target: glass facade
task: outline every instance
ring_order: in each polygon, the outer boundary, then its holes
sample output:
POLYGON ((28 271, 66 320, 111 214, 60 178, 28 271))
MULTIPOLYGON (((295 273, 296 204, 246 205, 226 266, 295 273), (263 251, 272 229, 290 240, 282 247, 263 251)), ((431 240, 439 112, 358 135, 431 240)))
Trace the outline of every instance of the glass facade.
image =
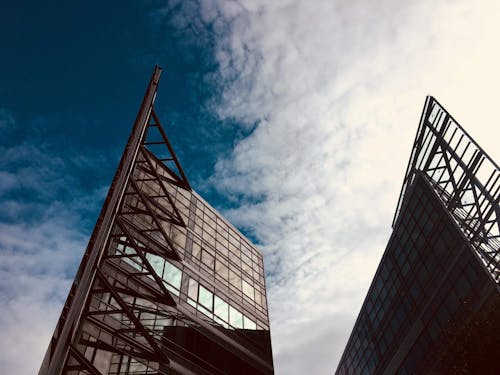
MULTIPOLYGON (((127 275, 142 275, 142 281, 157 289, 155 278, 161 281, 173 302, 170 306, 164 306, 165 301, 155 301, 144 296, 141 285, 128 285, 137 295, 133 297, 127 291, 125 301, 144 329, 167 350, 168 358, 179 362, 178 373, 227 373, 231 371, 254 373, 272 373, 272 362, 262 253, 194 191, 168 183, 169 170, 150 155, 139 155, 132 175, 135 187, 127 189, 120 211, 123 216, 111 235, 107 252, 107 265, 116 269, 105 272, 127 275), (168 194, 160 198, 163 188, 168 194), (254 357, 263 361, 259 366, 254 357), (165 247, 172 251, 165 254, 165 247)), ((161 368, 168 373, 177 373, 175 368, 160 361, 127 355, 95 345, 107 330, 91 319, 86 319, 79 330, 81 353, 103 374, 157 374, 161 368)), ((103 323, 111 319, 123 330, 134 330, 137 325, 127 314, 119 312, 120 307, 110 292, 94 293, 90 305, 89 314, 103 323), (114 314, 106 313, 110 310, 117 310, 114 314)), ((103 340, 106 344, 126 348, 126 339, 115 338, 115 342, 103 340)), ((70 372, 77 374, 85 373, 80 371, 70 372)), ((121 279, 113 274, 115 280, 121 279)))
MULTIPOLYGON (((228 306, 225 314, 220 310, 229 305, 258 329, 269 330, 262 253, 196 193, 174 185, 165 185, 173 202, 186 226, 182 229, 167 221, 163 223, 163 227, 173 240, 175 250, 182 256, 182 261, 177 261, 146 252, 146 257, 157 273, 164 281, 166 286, 176 298, 176 302, 187 303, 196 309, 193 313, 222 321, 229 327, 232 318, 227 318, 230 311, 228 306), (214 315, 214 297, 219 303, 219 312, 221 316, 214 315)), ((124 242, 123 237, 117 239, 116 249, 118 254, 124 248, 126 262, 140 269, 144 268, 140 261, 134 262, 135 250, 124 242)), ((160 190, 158 182, 148 181, 146 172, 137 170, 135 178, 143 181, 138 187, 152 195, 160 190)), ((125 203, 125 208, 136 212, 144 209, 135 194, 130 194, 125 203)), ((140 215, 134 214, 134 220, 139 222, 136 226, 147 227, 147 221, 143 221, 140 215)), ((169 172, 159 164, 158 172, 162 177, 169 172)), ((158 202, 164 207, 168 205, 163 202, 158 202)), ((139 246, 145 247, 138 241, 139 246)))
POLYGON ((394 219, 392 234, 353 329, 337 369, 336 374, 477 374, 497 374, 500 368, 498 349, 500 345, 500 291, 499 287, 500 263, 500 207, 500 172, 498 167, 433 97, 427 97, 394 219))
POLYGON ((151 81, 135 125, 79 269, 42 365, 40 374, 105 375, 146 374, 273 374, 273 366, 262 253, 190 187, 152 107, 159 77, 158 67, 151 81))
POLYGON ((489 300, 498 296, 497 287, 461 233, 424 177, 420 176, 416 180, 406 205, 403 209, 377 271, 337 370, 337 374, 401 374, 428 373, 445 338, 445 334, 452 323, 466 318, 468 306, 476 310, 489 300))

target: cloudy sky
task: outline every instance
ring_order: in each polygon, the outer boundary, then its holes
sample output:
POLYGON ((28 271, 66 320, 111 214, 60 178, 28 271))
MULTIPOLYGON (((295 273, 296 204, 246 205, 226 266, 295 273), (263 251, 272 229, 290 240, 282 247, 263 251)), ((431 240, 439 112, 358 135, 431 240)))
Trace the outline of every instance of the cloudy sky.
POLYGON ((264 249, 274 357, 277 374, 326 374, 334 372, 385 246, 402 179, 426 95, 434 95, 498 163, 500 127, 497 117, 500 56, 500 2, 487 0, 469 1, 322 0, 250 1, 125 1, 107 2, 90 1, 75 5, 53 2, 12 2, 0 12, 0 315, 0 369, 3 374, 36 374, 129 133, 152 68, 156 63, 164 68, 157 104, 158 111, 193 187, 264 249))

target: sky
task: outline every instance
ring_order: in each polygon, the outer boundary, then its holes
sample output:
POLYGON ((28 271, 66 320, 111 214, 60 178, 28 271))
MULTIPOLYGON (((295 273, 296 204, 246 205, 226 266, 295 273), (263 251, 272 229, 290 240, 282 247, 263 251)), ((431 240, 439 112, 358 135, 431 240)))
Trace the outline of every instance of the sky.
POLYGON ((12 374, 36 374, 130 131, 155 63, 163 68, 156 109, 192 186, 260 246, 265 255, 274 362, 276 374, 330 374, 335 370, 391 232, 391 223, 426 94, 435 96, 495 161, 500 161, 500 126, 497 119, 500 55, 500 2, 487 0, 468 1, 324 0, 230 1, 226 0, 140 1, 125 0, 104 2, 11 2, 0 11, 0 332, 0 372, 12 374))

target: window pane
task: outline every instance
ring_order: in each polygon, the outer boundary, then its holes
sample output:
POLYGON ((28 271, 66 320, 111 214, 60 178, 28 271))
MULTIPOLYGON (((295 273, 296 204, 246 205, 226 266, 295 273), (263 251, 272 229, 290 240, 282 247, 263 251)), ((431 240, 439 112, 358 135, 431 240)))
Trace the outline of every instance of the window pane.
POLYGON ((255 301, 257 304, 257 305, 261 306, 261 295, 260 293, 256 291, 255 294, 255 301))
POLYGON ((245 316, 243 316, 243 321, 244 329, 255 330, 256 330, 256 323, 247 317, 245 316))
POLYGON ((243 270, 249 274, 251 277, 253 273, 252 270, 251 265, 250 267, 247 263, 243 262, 242 265, 243 270))
POLYGON ((195 301, 197 301, 198 297, 198 283, 194 280, 193 279, 189 279, 188 293, 188 297, 194 300, 195 301))
POLYGON ((235 328, 243 328, 243 317, 242 313, 237 310, 231 306, 229 306, 230 318, 230 324, 235 328))
POLYGON ((209 310, 205 308, 200 304, 198 304, 197 309, 207 316, 211 318, 212 320, 213 318, 213 313, 209 310))
POLYGON ((213 270, 214 266, 214 257, 204 249, 202 253, 202 262, 209 268, 213 270))
POLYGON ((229 328, 227 323, 223 320, 219 318, 216 315, 214 318, 215 322, 219 323, 221 325, 225 328, 227 329, 229 328))
POLYGON ((243 281, 243 293, 248 297, 253 300, 254 300, 254 290, 252 286, 244 280, 243 281))
MULTIPOLYGON (((140 258, 137 256, 133 256, 128 258, 123 258, 125 262, 126 262, 132 266, 140 271, 142 270, 142 268, 140 264, 140 258)), ((125 246, 124 251, 125 254, 133 255, 137 253, 134 248, 133 248, 129 246, 125 246)))
POLYGON ((168 291, 169 291, 173 294, 177 296, 179 296, 179 290, 173 287, 168 283, 164 281, 163 282, 163 283, 168 291))
POLYGON ((197 242, 193 242, 192 252, 192 256, 197 259, 199 260, 201 255, 201 247, 199 243, 197 242))
POLYGON ((164 259, 159 256, 153 254, 147 253, 146 254, 146 258, 149 262, 153 268, 156 273, 161 277, 163 276, 163 267, 165 262, 164 259))
POLYGON ((214 296, 214 311, 215 315, 227 322, 228 320, 228 314, 229 306, 227 303, 217 296, 214 296))
POLYGON ((174 227, 172 229, 172 236, 173 242, 177 244, 178 245, 180 249, 184 249, 186 244, 186 234, 174 227))
POLYGON ((215 270, 217 275, 223 279, 226 280, 228 279, 228 268, 221 262, 217 258, 216 263, 215 270))
POLYGON ((235 271, 230 270, 229 275, 229 279, 230 283, 238 289, 241 289, 241 276, 240 276, 234 272, 235 271))
POLYGON ((227 241, 226 239, 226 244, 222 243, 218 241, 216 243, 216 249, 222 254, 227 257, 228 257, 229 253, 228 248, 227 241))
POLYGON ((117 244, 117 249, 121 251, 123 251, 124 247, 124 245, 120 243, 117 244))
POLYGON ((180 289, 182 275, 182 271, 173 265, 168 262, 165 262, 165 266, 164 279, 165 280, 170 284, 177 289, 180 289))
POLYGON ((199 297, 198 302, 206 308, 211 311, 212 311, 213 303, 213 294, 202 286, 200 284, 199 291, 199 297))

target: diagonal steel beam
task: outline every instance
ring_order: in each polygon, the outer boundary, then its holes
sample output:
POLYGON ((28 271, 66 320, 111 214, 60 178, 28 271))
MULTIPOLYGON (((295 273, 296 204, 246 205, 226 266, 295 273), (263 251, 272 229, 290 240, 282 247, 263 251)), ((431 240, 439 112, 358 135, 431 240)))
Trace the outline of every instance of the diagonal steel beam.
POLYGON ((121 204, 127 184, 139 151, 139 145, 143 142, 144 134, 150 118, 157 92, 158 84, 162 70, 156 66, 148 85, 132 131, 109 190, 95 227, 81 263, 62 312, 61 316, 39 372, 39 375, 60 375, 69 352, 69 343, 74 342, 78 329, 78 323, 85 307, 91 286, 96 276, 96 270, 101 258, 113 226, 115 215, 121 204))
POLYGON ((100 281, 104 284, 113 297, 117 302, 130 320, 134 323, 138 333, 142 335, 151 346, 160 359, 168 364, 170 361, 162 350, 158 346, 153 336, 151 336, 148 330, 143 326, 141 322, 129 308, 126 303, 119 294, 108 281, 106 276, 99 270, 97 270, 97 276, 100 281))
POLYGON ((166 303, 172 306, 176 306, 176 304, 170 293, 168 291, 163 283, 163 281, 158 275, 149 262, 142 251, 141 248, 134 238, 128 231, 125 226, 121 223, 118 217, 117 223, 120 228, 125 234, 129 240, 133 243, 135 251, 139 256, 144 266, 145 266, 156 282, 161 291, 165 294, 166 303))
POLYGON ((131 185, 141 199, 143 204, 145 205, 149 212, 149 214, 153 219, 158 229, 164 238, 166 242, 173 252, 177 258, 176 260, 180 260, 182 259, 177 251, 169 237, 165 232, 157 216, 151 206, 150 202, 146 199, 144 195, 133 178, 131 178, 130 181, 131 185))

